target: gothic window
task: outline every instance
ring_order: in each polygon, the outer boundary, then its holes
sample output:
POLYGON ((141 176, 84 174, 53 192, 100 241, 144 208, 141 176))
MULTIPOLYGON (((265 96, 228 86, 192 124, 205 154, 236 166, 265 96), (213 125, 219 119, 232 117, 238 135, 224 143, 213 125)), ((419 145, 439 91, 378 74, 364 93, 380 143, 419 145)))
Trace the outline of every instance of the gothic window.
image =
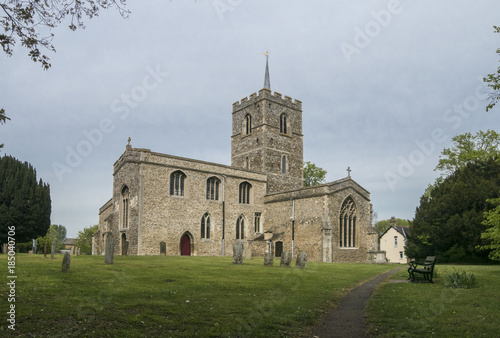
POLYGON ((239 185, 239 203, 242 204, 250 204, 250 198, 251 184, 247 182, 244 182, 239 185))
POLYGON ((286 114, 282 113, 280 117, 280 133, 285 134, 287 134, 287 118, 286 114))
POLYGON ((212 177, 207 180, 206 193, 206 199, 209 200, 219 200, 219 188, 221 180, 216 177, 212 177))
POLYGON ((245 116, 245 134, 251 134, 252 130, 251 118, 251 114, 250 116, 249 114, 245 116))
POLYGON ((121 214, 121 228, 125 228, 124 229, 128 228, 129 222, 129 197, 130 193, 129 192, 129 188, 125 185, 122 189, 121 193, 122 197, 122 201, 121 206, 122 207, 121 214))
POLYGON ((356 230, 357 216, 356 207, 354 202, 350 196, 343 203, 341 209, 339 223, 339 246, 347 248, 352 247, 356 247, 356 230))
POLYGON ((249 167, 249 157, 246 157, 245 162, 245 169, 247 169, 248 171, 249 167))
POLYGON ((261 229, 261 213, 255 213, 254 224, 254 229, 256 233, 260 233, 262 232, 261 229))
POLYGON ((283 155, 282 157, 281 164, 281 168, 282 174, 286 174, 286 164, 287 166, 286 156, 283 155))
POLYGON ((210 239, 210 215, 207 213, 205 213, 202 218, 201 221, 201 238, 204 239, 210 239))
POLYGON ((239 217, 236 224, 236 239, 240 239, 243 240, 244 238, 244 217, 243 215, 239 217))
POLYGON ((186 176, 183 172, 179 171, 174 171, 170 176, 170 195, 180 196, 184 196, 184 183, 186 176))

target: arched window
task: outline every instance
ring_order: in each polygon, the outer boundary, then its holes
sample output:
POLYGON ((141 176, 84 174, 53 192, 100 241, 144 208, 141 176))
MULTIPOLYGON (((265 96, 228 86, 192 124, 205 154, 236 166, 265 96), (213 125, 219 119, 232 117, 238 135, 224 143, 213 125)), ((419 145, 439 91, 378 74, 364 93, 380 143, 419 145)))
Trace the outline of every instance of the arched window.
POLYGON ((124 229, 128 228, 129 222, 129 197, 130 193, 129 192, 129 188, 125 185, 122 189, 121 193, 122 197, 122 201, 121 206, 122 207, 121 214, 121 228, 125 228, 124 229))
POLYGON ((236 224, 236 237, 237 241, 239 239, 243 240, 244 238, 244 219, 243 215, 239 217, 236 224))
POLYGON ((245 134, 251 134, 252 130, 251 117, 251 115, 247 114, 245 117, 245 134))
POLYGON ((210 239, 210 215, 207 213, 205 213, 202 218, 201 221, 201 238, 204 239, 210 239))
POLYGON ((355 203, 351 197, 349 197, 343 202, 340 214, 339 231, 339 243, 340 247, 356 247, 356 229, 357 215, 355 203))
POLYGON ((281 164, 281 168, 282 174, 286 174, 286 166, 287 164, 286 157, 284 154, 282 157, 281 164))
POLYGON ((280 133, 285 134, 287 134, 287 118, 286 114, 282 113, 280 117, 280 133))
POLYGON ((256 233, 260 233, 262 232, 261 229, 261 213, 255 213, 254 224, 254 229, 256 233))
POLYGON ((206 193, 206 199, 209 200, 219 200, 219 188, 221 180, 216 177, 212 177, 207 180, 206 193))
POLYGON ((250 204, 250 198, 251 184, 247 182, 244 182, 239 185, 239 203, 242 204, 250 204))
POLYGON ((170 176, 170 195, 180 196, 184 196, 184 183, 186 176, 183 172, 179 171, 174 171, 170 176))

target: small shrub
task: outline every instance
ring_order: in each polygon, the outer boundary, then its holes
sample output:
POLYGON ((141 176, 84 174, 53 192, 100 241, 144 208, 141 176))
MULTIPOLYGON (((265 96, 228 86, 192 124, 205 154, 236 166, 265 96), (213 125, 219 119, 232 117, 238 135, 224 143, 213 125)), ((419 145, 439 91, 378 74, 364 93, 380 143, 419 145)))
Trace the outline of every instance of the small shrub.
POLYGON ((454 269, 454 272, 446 275, 445 280, 445 284, 444 282, 445 287, 454 288, 464 288, 469 289, 479 287, 478 282, 474 274, 463 271, 458 271, 454 269))

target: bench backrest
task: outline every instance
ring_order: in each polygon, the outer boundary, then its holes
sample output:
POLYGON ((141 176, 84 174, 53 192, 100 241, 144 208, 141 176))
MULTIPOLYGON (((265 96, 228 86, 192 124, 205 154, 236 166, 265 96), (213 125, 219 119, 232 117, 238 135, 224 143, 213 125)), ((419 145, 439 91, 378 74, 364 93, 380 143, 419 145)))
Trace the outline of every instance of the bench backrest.
POLYGON ((427 256, 426 261, 425 259, 424 267, 429 270, 432 271, 433 271, 434 266, 436 261, 436 256, 427 256))

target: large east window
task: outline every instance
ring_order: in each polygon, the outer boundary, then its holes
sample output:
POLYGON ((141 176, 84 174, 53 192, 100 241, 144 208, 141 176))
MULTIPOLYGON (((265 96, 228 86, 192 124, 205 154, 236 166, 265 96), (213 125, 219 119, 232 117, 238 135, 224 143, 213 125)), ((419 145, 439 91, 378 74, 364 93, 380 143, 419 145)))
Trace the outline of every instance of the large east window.
POLYGON ((341 208, 339 224, 339 246, 345 248, 356 247, 356 233, 357 213, 355 204, 351 197, 348 197, 343 203, 341 208))

